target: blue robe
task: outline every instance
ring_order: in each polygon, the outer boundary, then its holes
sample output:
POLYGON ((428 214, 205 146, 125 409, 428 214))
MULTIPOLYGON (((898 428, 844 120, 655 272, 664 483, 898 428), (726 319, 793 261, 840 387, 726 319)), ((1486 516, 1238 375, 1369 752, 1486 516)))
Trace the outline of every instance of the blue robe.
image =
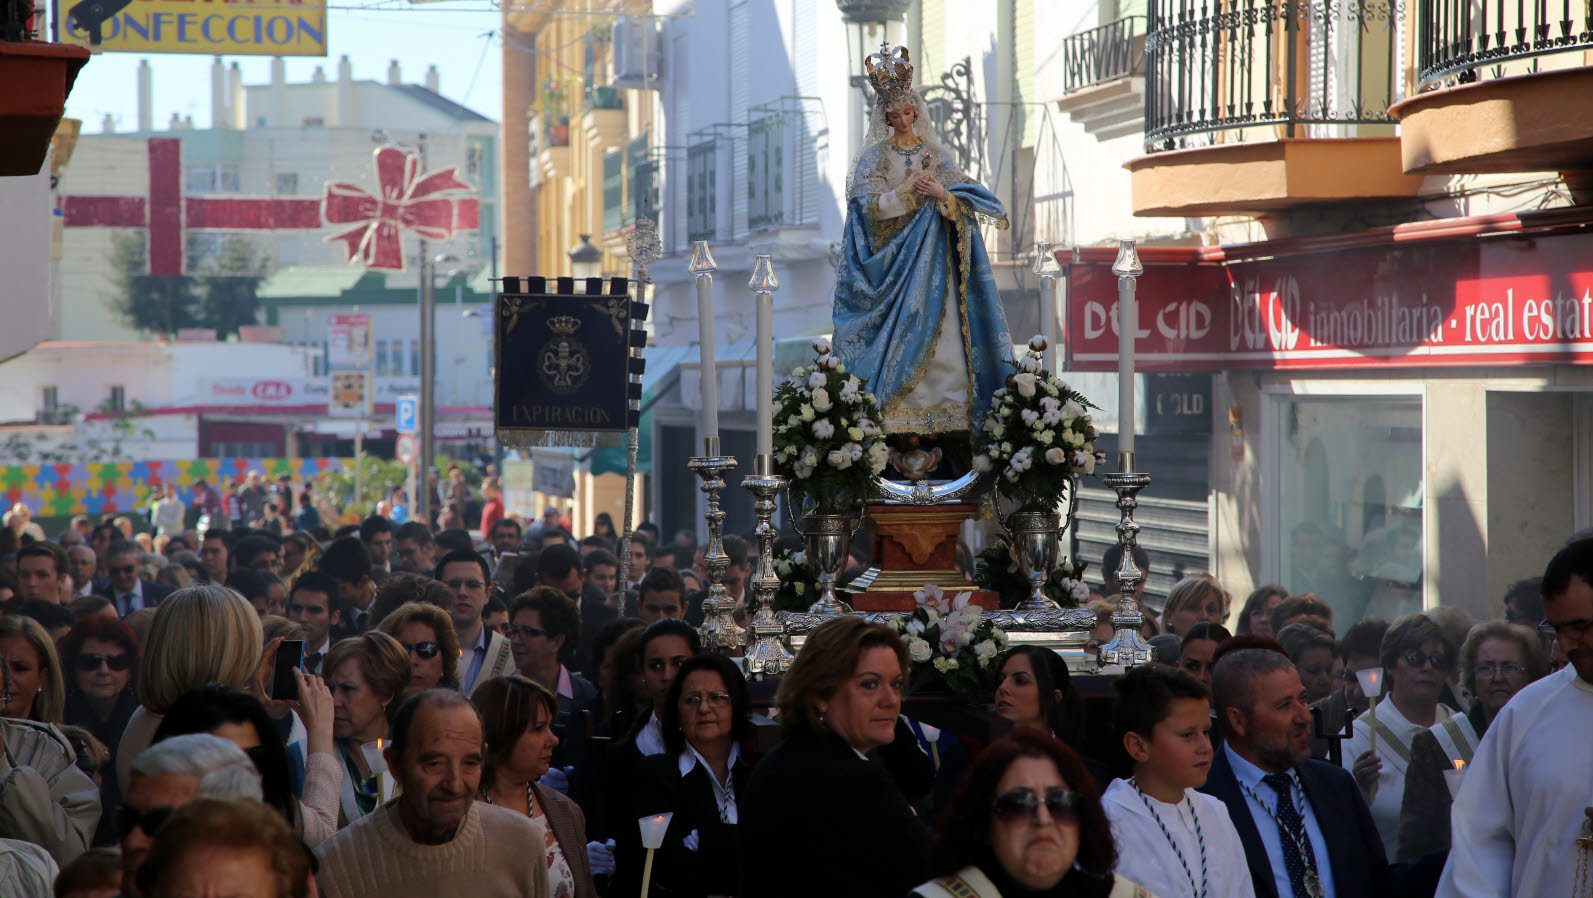
POLYGON ((876 395, 889 423, 891 409, 917 385, 927 370, 943 313, 957 316, 947 322, 960 328, 969 370, 971 420, 933 428, 937 431, 967 431, 988 412, 992 396, 1012 370, 1004 363, 1012 358, 1012 345, 990 263, 978 226, 980 216, 1006 227, 1006 217, 999 200, 981 185, 970 181, 947 186, 957 203, 955 223, 940 213, 936 202, 925 197, 917 209, 895 219, 874 220, 878 194, 859 194, 849 201, 834 303, 835 349, 842 362, 876 395), (947 308, 947 277, 955 278, 956 308, 947 308))

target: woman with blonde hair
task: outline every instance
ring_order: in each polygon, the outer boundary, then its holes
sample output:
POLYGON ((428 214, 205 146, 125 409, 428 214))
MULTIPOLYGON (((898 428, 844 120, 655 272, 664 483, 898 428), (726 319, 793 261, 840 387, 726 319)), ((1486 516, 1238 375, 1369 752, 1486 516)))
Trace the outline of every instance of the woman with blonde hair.
POLYGON ((141 704, 129 722, 116 755, 119 782, 128 782, 132 760, 149 745, 162 716, 183 695, 213 682, 243 691, 260 692, 256 682, 263 661, 268 664, 275 650, 275 644, 261 652, 262 633, 259 615, 238 592, 215 584, 198 584, 174 591, 157 605, 148 637, 144 642, 137 687, 141 704))
POLYGON ((64 681, 55 647, 43 627, 31 618, 13 614, 0 617, 0 659, 6 667, 4 701, 0 706, 0 716, 61 725, 65 701, 64 681))
POLYGON ((1208 621, 1214 624, 1223 624, 1226 618, 1228 599, 1227 593, 1209 575, 1197 574, 1183 578, 1175 585, 1169 594, 1162 616, 1162 628, 1167 632, 1181 637, 1198 622, 1208 621))
POLYGON ((432 688, 459 689, 458 664, 461 654, 458 637, 449 613, 435 605, 410 601, 385 616, 376 627, 379 631, 393 637, 407 654, 410 662, 410 678, 402 693, 403 697, 432 688))

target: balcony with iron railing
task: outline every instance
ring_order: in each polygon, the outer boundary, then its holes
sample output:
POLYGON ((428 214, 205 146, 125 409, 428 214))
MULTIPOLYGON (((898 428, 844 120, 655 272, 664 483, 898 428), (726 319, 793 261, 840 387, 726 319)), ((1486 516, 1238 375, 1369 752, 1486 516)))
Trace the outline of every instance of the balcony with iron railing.
POLYGON ((1401 171, 1396 123, 1389 109, 1403 94, 1402 0, 1152 0, 1148 4, 1146 47, 1145 155, 1130 162, 1134 210, 1139 215, 1265 214, 1307 205, 1415 196, 1421 180, 1401 171))
POLYGON ((1062 43, 1064 96, 1056 102, 1059 110, 1067 113, 1087 131, 1104 140, 1139 132, 1144 114, 1145 16, 1128 16, 1066 38, 1062 43))
POLYGON ((1405 170, 1434 174, 1593 169, 1593 68, 1588 65, 1593 46, 1593 7, 1583 0, 1415 0, 1415 90, 1392 111, 1400 120, 1405 170))

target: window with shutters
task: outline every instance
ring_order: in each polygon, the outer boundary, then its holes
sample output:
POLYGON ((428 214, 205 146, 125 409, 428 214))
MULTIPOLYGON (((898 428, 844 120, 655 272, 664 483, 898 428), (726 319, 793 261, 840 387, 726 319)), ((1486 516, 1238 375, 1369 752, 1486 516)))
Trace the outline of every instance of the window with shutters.
POLYGON ((687 171, 688 240, 692 241, 713 239, 716 235, 717 201, 716 181, 717 157, 717 141, 709 140, 688 147, 687 171))
POLYGON ((784 220, 784 134, 783 115, 775 113, 753 121, 749 126, 748 153, 748 228, 753 229, 767 228, 782 224, 784 220))
POLYGON ((607 232, 617 230, 624 226, 625 216, 624 189, 624 150, 618 149, 603 154, 603 197, 604 207, 603 230, 607 232))

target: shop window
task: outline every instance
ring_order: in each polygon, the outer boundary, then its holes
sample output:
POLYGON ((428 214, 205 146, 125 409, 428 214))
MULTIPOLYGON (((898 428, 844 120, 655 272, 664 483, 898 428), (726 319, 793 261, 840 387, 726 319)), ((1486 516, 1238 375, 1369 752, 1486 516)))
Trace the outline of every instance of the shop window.
POLYGON ((388 341, 379 339, 376 343, 375 361, 376 359, 376 376, 386 376, 389 374, 388 353, 388 341))
POLYGON ((1421 403, 1412 399, 1359 397, 1352 399, 1286 401, 1281 406, 1278 461, 1279 551, 1281 582, 1294 593, 1312 592, 1334 608, 1334 629, 1341 634, 1357 620, 1372 618, 1390 620, 1421 608, 1421 584, 1423 569, 1421 403))

